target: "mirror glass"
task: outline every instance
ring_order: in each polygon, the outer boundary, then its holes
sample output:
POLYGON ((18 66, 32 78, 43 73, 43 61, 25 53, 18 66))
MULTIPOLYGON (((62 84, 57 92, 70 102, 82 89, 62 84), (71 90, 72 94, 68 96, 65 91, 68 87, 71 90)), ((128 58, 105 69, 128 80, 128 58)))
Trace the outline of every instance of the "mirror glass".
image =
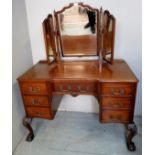
POLYGON ((63 57, 64 56, 80 56, 97 55, 97 11, 91 10, 90 8, 86 7, 84 7, 78 4, 74 4, 74 5, 66 9, 62 12, 58 14, 58 19, 60 35, 60 40, 62 52, 63 57))

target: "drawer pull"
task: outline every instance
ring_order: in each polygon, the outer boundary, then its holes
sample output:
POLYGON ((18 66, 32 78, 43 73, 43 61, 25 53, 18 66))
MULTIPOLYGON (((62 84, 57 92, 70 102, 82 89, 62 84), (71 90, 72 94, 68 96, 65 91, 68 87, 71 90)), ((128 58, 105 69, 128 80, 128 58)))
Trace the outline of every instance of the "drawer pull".
POLYGON ((79 85, 77 87, 79 92, 80 90, 81 92, 81 86, 79 85))
POLYGON ((79 91, 82 93, 86 93, 88 91, 84 90, 79 91))
POLYGON ((122 87, 120 90, 121 91, 115 92, 115 91, 112 87, 111 90, 111 94, 114 95, 124 95, 125 91, 122 87))
POLYGON ((87 86, 87 91, 91 90, 89 86, 87 86))
POLYGON ((81 89, 81 86, 78 85, 77 87, 78 87, 79 92, 83 93, 87 93, 89 90, 89 86, 86 87, 86 91, 85 89, 81 89))
POLYGON ((36 99, 33 99, 32 102, 33 105, 39 105, 40 103, 40 101, 36 99))
POLYGON ((71 91, 72 88, 71 85, 68 85, 68 91, 71 91))
POLYGON ((42 116, 43 114, 39 112, 36 112, 35 115, 38 116, 42 116))
POLYGON ((82 87, 80 85, 76 86, 78 87, 79 92, 84 93, 86 93, 88 91, 80 88, 82 87))
POLYGON ((33 88, 34 87, 29 87, 29 91, 35 93, 39 92, 40 90, 41 89, 37 87, 33 88))
POLYGON ((63 86, 60 86, 60 91, 63 91, 63 86))
POLYGON ((68 85, 66 90, 65 88, 64 90, 64 86, 62 84, 60 87, 60 91, 66 92, 71 91, 71 85, 68 85))
POLYGON ((122 115, 118 115, 114 117, 115 116, 111 115, 108 117, 112 120, 121 120, 122 119, 122 115))
POLYGON ((112 107, 118 108, 122 108, 123 107, 123 103, 119 102, 114 103, 110 102, 109 105, 112 107))

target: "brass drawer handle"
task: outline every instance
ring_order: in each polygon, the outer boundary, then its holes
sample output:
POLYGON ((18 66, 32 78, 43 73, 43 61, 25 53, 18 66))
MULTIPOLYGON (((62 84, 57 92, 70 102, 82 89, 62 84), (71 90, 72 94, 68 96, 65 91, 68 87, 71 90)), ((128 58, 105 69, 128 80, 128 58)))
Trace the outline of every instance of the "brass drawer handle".
POLYGON ((88 91, 84 90, 79 91, 82 93, 86 93, 88 91))
POLYGON ((113 115, 109 115, 109 118, 112 120, 121 120, 122 119, 122 115, 118 114, 120 115, 117 115, 115 118, 113 115))
POLYGON ((111 102, 108 104, 112 107, 117 108, 122 108, 123 107, 123 103, 119 102, 113 103, 111 102))
POLYGON ((33 99, 32 102, 33 105, 39 105, 41 102, 39 100, 35 99, 33 99))
POLYGON ((29 86, 29 91, 35 93, 39 92, 40 90, 41 89, 37 87, 33 88, 32 85, 30 88, 29 86))
POLYGON ((88 90, 81 89, 81 93, 86 93, 87 91, 88 90))
POLYGON ((68 85, 68 91, 71 91, 72 88, 71 85, 68 85))
POLYGON ((69 91, 67 90, 65 90, 63 85, 60 86, 60 91, 65 92, 69 91))
POLYGON ((122 87, 119 92, 115 92, 114 88, 111 88, 111 94, 114 95, 124 95, 125 91, 122 87))
POLYGON ((35 112, 35 115, 40 116, 44 115, 43 114, 39 112, 35 112))
POLYGON ((81 86, 79 85, 77 86, 79 93, 81 90, 81 86))
POLYGON ((64 90, 64 86, 62 84, 60 87, 60 91, 66 92, 71 91, 71 85, 68 85, 66 90, 65 88, 64 90))
POLYGON ((77 86, 79 92, 84 93, 87 91, 83 90, 82 90, 80 85, 77 86))
POLYGON ((86 93, 89 89, 89 88, 88 86, 86 90, 80 88, 82 87, 80 85, 76 86, 78 87, 79 92, 84 93, 86 93))

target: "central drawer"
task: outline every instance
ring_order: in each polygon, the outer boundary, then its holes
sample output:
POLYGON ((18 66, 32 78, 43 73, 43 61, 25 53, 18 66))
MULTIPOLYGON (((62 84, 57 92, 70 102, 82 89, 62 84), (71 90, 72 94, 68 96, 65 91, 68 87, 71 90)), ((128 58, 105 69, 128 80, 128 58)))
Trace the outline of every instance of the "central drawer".
POLYGON ((71 81, 67 82, 69 81, 64 82, 66 81, 63 81, 59 82, 53 82, 52 84, 52 88, 54 92, 65 93, 97 93, 98 88, 97 86, 97 82, 91 81, 93 82, 87 81, 71 81))

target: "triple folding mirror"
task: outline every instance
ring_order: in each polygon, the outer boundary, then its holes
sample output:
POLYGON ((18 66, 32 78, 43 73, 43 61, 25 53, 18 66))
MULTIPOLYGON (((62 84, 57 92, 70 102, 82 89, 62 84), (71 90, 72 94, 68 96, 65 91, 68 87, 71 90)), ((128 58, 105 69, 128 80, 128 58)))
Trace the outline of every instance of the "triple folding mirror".
POLYGON ((43 23, 43 28, 45 43, 47 59, 48 62, 58 61, 59 62, 65 57, 91 57, 95 56, 99 57, 101 56, 102 61, 104 60, 109 63, 113 63, 114 46, 115 30, 115 18, 111 15, 109 11, 100 9, 100 10, 84 4, 82 3, 72 3, 58 11, 54 11, 54 17, 50 13, 46 18, 43 23))

